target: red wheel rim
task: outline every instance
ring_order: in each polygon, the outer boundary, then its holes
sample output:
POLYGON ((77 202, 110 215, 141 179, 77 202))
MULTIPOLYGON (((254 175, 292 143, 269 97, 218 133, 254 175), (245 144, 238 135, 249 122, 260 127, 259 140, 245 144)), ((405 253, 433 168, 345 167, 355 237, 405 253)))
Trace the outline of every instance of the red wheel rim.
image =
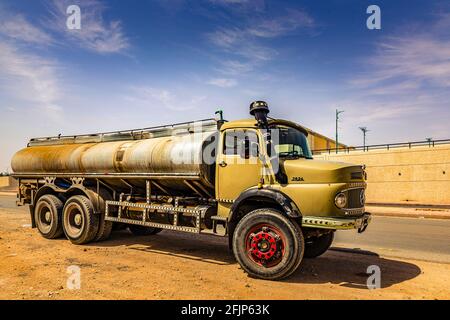
POLYGON ((245 238, 247 256, 255 263, 266 268, 278 265, 281 261, 285 252, 285 239, 281 231, 277 228, 269 224, 258 224, 250 229, 245 238))

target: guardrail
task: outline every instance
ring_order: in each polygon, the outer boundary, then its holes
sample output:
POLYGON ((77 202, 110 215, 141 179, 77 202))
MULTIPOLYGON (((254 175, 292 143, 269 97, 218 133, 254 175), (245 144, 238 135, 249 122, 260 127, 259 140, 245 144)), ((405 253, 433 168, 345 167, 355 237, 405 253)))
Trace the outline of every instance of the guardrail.
POLYGON ((319 149, 312 151, 313 155, 321 154, 326 153, 330 154, 333 153, 349 153, 352 151, 362 151, 366 152, 370 150, 388 150, 396 148, 411 148, 421 146, 427 146, 431 148, 437 145, 450 144, 450 139, 444 139, 440 140, 432 140, 418 141, 401 143, 381 144, 364 146, 360 146, 350 147, 352 146, 335 148, 319 149))

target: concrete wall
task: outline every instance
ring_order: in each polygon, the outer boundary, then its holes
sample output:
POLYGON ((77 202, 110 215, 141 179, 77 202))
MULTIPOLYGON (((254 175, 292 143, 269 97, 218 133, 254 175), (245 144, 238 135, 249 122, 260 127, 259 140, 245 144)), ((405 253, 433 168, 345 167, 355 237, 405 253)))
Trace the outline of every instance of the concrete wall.
POLYGON ((359 164, 366 164, 368 176, 367 203, 380 203, 438 205, 450 205, 450 144, 432 147, 423 147, 401 148, 388 150, 358 151, 351 151, 347 153, 315 155, 315 158, 359 164))
POLYGON ((0 179, 0 188, 3 187, 9 186, 9 177, 3 176, 1 176, 0 179))
POLYGON ((14 191, 18 188, 18 184, 16 180, 11 177, 7 177, 1 176, 0 179, 0 191, 14 191))

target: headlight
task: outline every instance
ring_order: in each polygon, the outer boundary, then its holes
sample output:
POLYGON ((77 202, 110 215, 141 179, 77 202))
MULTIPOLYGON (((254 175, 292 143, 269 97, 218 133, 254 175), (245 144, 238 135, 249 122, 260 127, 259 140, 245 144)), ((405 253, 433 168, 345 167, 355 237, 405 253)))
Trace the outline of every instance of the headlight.
POLYGON ((346 207, 347 203, 347 197, 344 193, 340 193, 336 195, 335 200, 335 205, 339 208, 341 209, 346 207))

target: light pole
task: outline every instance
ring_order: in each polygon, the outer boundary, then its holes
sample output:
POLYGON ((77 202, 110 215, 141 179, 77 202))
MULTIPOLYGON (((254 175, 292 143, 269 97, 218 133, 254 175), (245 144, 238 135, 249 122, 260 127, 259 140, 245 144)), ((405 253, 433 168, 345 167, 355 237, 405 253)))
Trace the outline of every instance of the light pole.
POLYGON ((335 116, 336 124, 336 136, 335 143, 336 149, 336 153, 338 153, 339 144, 338 143, 338 129, 339 115, 344 112, 344 110, 340 110, 336 109, 336 118, 335 116))
POLYGON ((363 133, 363 148, 365 152, 366 144, 366 133, 369 131, 371 131, 366 128, 368 127, 359 127, 359 128, 363 133))

